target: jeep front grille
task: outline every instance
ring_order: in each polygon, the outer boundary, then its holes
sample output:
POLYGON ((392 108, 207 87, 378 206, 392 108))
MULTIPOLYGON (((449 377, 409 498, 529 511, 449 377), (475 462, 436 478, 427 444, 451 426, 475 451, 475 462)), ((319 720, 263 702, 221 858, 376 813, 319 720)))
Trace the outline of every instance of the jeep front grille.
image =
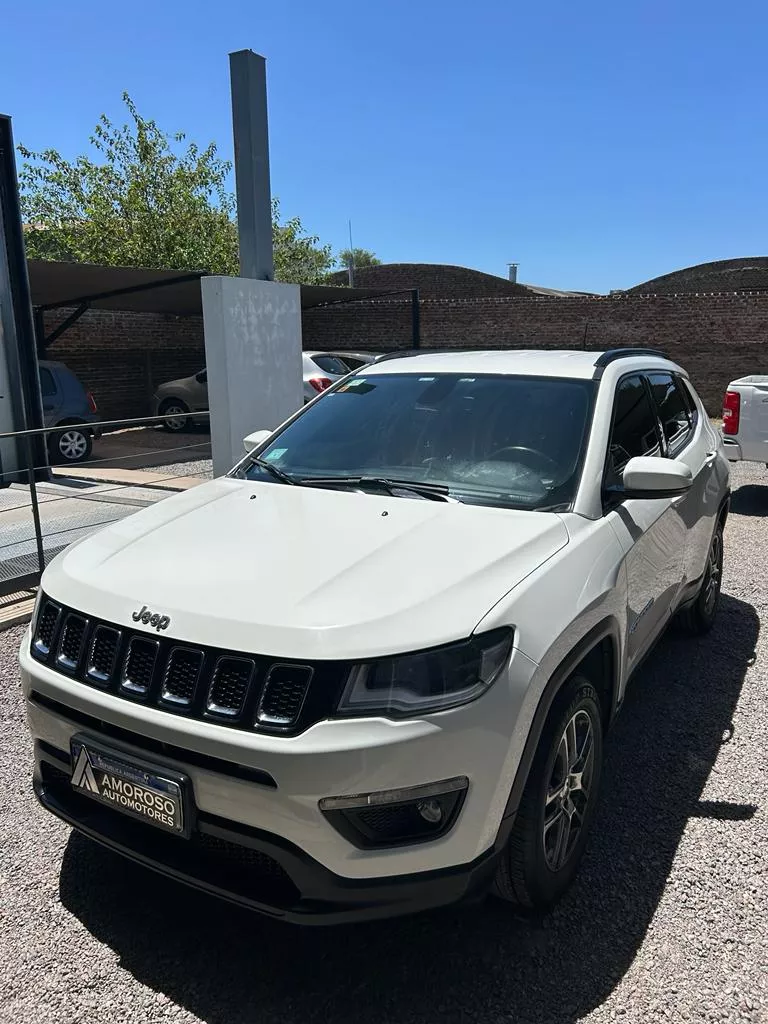
POLYGON ((165 673, 161 692, 162 700, 181 706, 191 706, 194 697, 202 666, 203 654, 199 649, 176 647, 171 651, 165 673))
POLYGON ((159 648, 159 642, 139 636, 134 636, 128 640, 120 682, 121 688, 133 694, 141 696, 147 695, 153 681, 159 648))
POLYGON ((241 714, 246 698, 249 685, 255 666, 253 660, 238 658, 227 657, 219 659, 215 667, 206 705, 208 711, 214 714, 235 717, 241 714))
POLYGON ((258 706, 257 719, 258 723, 287 726, 298 718, 314 671, 310 666, 300 665, 281 665, 271 667, 258 706))
POLYGON ((227 726, 263 732, 294 734, 333 714, 345 682, 348 666, 339 662, 296 664, 260 655, 187 644, 164 636, 155 636, 151 629, 139 630, 88 617, 43 597, 31 646, 31 653, 37 661, 92 687, 178 715, 214 721, 227 726))
POLYGON ((65 618, 58 645, 58 651, 56 661, 58 667, 68 672, 75 672, 79 664, 85 639, 87 627, 87 620, 78 614, 70 612, 65 618))
POLYGON ((61 612, 60 607, 49 601, 40 610, 34 642, 34 649, 39 656, 46 657, 50 652, 61 612))

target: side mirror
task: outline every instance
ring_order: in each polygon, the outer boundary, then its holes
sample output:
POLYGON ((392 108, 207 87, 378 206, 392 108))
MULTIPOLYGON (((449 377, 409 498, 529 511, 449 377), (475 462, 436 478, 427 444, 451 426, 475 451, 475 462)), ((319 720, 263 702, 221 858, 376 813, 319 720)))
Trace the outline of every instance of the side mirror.
POLYGON ((655 456, 631 458, 625 467, 622 476, 624 497, 651 499, 666 497, 673 497, 683 494, 692 486, 693 478, 690 468, 673 460, 655 456))
POLYGON ((247 454, 249 453, 261 445, 265 440, 271 436, 272 431, 267 429, 263 429, 254 432, 246 436, 243 440, 244 448, 247 454))

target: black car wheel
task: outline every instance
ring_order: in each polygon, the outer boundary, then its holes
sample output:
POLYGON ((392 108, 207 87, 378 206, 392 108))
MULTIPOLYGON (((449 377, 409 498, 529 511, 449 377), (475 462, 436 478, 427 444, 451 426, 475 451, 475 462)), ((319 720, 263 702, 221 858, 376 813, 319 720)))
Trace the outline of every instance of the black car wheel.
POLYGON ((64 426, 54 434, 49 435, 48 445, 51 464, 61 464, 82 462, 90 456, 92 451, 92 435, 88 432, 76 427, 70 427, 64 426))
POLYGON ((718 523, 711 542, 701 587, 695 601, 687 608, 682 611, 680 617, 683 625, 690 633, 703 634, 709 631, 714 623, 719 603, 722 579, 723 561, 723 525, 718 523))
POLYGON ((548 909, 561 897, 573 880, 585 847, 597 800, 602 766, 603 738, 601 710, 597 692, 587 678, 576 675, 568 682, 558 696, 546 724, 536 752, 512 832, 500 860, 494 884, 495 894, 524 908, 540 911, 548 909))
POLYGON ((159 411, 161 415, 168 416, 163 425, 166 430, 173 433, 182 432, 188 428, 189 420, 189 409, 187 405, 179 399, 171 398, 162 403, 159 411))

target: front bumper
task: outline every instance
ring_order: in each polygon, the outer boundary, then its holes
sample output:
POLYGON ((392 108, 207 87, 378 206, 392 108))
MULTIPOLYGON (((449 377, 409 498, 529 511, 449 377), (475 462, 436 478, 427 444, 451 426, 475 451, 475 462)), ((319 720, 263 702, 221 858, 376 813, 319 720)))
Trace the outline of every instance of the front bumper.
POLYGON ((37 743, 34 788, 38 800, 47 809, 93 840, 155 871, 213 895, 287 922, 306 924, 338 924, 417 912, 452 903, 481 899, 493 878, 497 854, 490 851, 469 864, 440 870, 380 878, 350 879, 334 874, 295 845, 272 834, 209 815, 199 814, 190 841, 169 835, 77 794, 69 784, 70 768, 68 754, 37 743))
POLYGON ((89 836, 155 869, 230 899, 291 920, 341 921, 354 917, 383 916, 431 907, 476 895, 490 875, 511 788, 525 741, 531 678, 536 666, 519 651, 513 651, 506 674, 480 699, 468 705, 419 720, 396 722, 381 719, 323 720, 295 737, 270 736, 188 719, 128 701, 66 677, 31 658, 27 634, 20 655, 29 726, 36 750, 35 789, 42 804, 89 836), (72 792, 68 781, 70 740, 78 732, 122 752, 184 774, 190 780, 197 827, 193 842, 165 834, 72 792), (442 837, 393 848, 360 849, 337 831, 318 807, 321 799, 427 784, 459 776, 469 777, 469 789, 456 822, 442 837), (265 896, 253 866, 254 853, 279 869, 282 888, 269 884, 265 896), (227 863, 210 864, 211 844, 227 843, 227 863), (228 861, 232 859, 242 870, 232 873, 228 861))

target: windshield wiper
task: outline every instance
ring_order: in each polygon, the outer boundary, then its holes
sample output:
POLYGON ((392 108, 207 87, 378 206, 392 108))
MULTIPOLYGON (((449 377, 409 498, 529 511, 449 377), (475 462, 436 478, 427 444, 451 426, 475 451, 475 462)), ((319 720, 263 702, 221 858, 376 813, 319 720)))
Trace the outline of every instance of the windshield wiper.
POLYGON ((294 478, 280 469, 275 465, 266 460, 258 456, 251 456, 251 463, 266 471, 280 482, 294 486, 298 482, 294 478))
POLYGON ((426 482, 416 482, 382 477, 364 476, 318 476, 297 478, 291 482, 307 486, 329 486, 333 485, 381 488, 391 494, 399 490, 414 493, 431 500, 454 502, 459 500, 450 496, 449 489, 446 485, 426 482))

